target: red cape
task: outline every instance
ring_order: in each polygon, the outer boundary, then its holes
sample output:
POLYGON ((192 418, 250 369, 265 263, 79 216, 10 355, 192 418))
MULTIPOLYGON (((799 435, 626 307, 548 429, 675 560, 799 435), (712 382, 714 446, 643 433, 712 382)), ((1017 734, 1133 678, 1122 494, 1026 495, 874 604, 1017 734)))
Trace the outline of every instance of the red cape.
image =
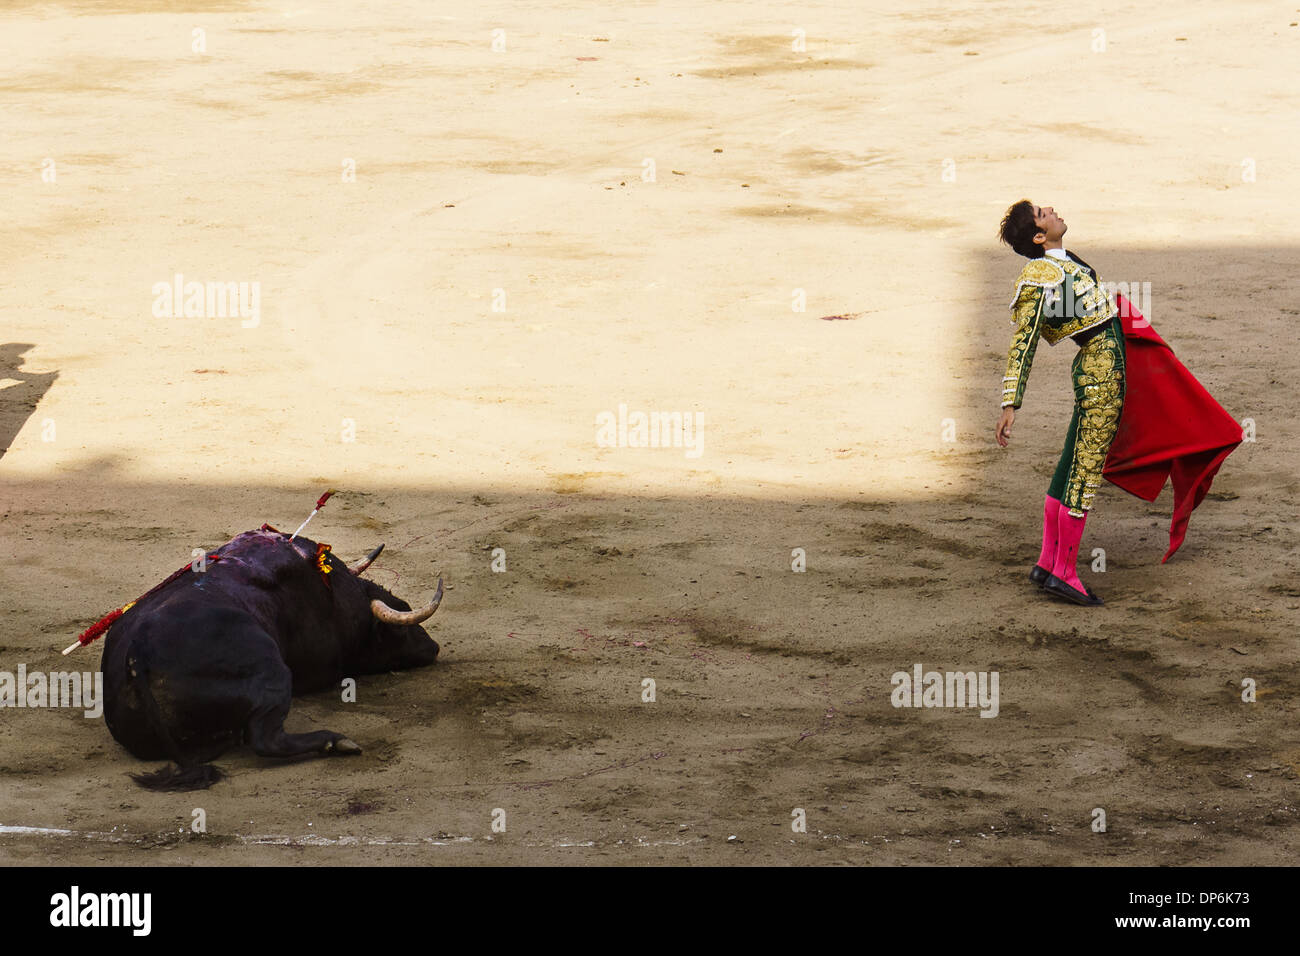
POLYGON ((1221 464, 1243 439, 1242 426, 1228 414, 1175 356, 1173 352, 1136 309, 1123 296, 1117 295, 1123 322, 1126 353, 1126 392, 1122 415, 1103 470, 1104 479, 1147 502, 1155 501, 1168 479, 1173 478, 1174 503, 1169 547, 1162 560, 1164 564, 1183 543, 1191 513, 1206 495, 1221 464))

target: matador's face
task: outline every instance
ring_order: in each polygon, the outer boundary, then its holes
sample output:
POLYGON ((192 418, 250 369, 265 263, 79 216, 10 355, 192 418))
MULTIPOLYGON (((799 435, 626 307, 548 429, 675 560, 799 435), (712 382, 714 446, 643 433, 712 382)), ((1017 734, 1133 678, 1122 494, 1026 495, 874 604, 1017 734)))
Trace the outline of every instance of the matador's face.
POLYGON ((1042 207, 1034 205, 1034 220, 1039 232, 1035 237, 1035 242, 1057 242, 1063 237, 1068 227, 1064 220, 1057 215, 1053 207, 1042 207))

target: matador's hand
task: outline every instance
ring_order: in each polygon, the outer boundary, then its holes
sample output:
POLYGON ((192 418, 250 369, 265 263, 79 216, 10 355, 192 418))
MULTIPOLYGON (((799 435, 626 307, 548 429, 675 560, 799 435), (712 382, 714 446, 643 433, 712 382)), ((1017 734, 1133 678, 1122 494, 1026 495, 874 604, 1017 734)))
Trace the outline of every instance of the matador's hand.
POLYGON ((1000 446, 1005 447, 1008 445, 1011 435, 1011 429, 1015 419, 1015 409, 1011 406, 1007 406, 1003 408, 995 430, 995 438, 1000 446))

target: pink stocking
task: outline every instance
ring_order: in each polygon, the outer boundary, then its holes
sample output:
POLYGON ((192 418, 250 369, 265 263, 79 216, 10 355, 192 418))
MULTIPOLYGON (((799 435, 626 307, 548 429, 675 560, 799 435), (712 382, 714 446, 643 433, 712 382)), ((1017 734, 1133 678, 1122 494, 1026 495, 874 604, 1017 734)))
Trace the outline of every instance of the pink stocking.
POLYGON ((1086 593, 1085 587, 1077 575, 1076 562, 1087 514, 1082 517, 1071 516, 1068 507, 1062 505, 1059 510, 1058 523, 1059 538, 1055 558, 1053 573, 1056 577, 1080 591, 1086 593))
POLYGON ((1059 536, 1058 524, 1059 520, 1058 514, 1061 506, 1060 501, 1047 494, 1044 504, 1043 519, 1042 548, 1036 565, 1049 573, 1053 571, 1059 536))

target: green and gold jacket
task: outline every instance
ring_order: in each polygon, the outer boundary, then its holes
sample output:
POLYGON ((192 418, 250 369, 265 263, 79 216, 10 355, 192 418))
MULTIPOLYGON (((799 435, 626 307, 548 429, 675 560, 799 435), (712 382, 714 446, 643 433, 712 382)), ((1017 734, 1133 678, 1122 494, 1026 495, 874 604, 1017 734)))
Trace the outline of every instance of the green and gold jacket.
POLYGON ((1002 407, 1020 408, 1039 338, 1045 339, 1049 345, 1110 321, 1116 314, 1116 308, 1106 291, 1087 269, 1072 260, 1045 256, 1029 262, 1021 273, 1010 305, 1012 321, 1016 326, 1010 347, 1003 385, 1002 407))

